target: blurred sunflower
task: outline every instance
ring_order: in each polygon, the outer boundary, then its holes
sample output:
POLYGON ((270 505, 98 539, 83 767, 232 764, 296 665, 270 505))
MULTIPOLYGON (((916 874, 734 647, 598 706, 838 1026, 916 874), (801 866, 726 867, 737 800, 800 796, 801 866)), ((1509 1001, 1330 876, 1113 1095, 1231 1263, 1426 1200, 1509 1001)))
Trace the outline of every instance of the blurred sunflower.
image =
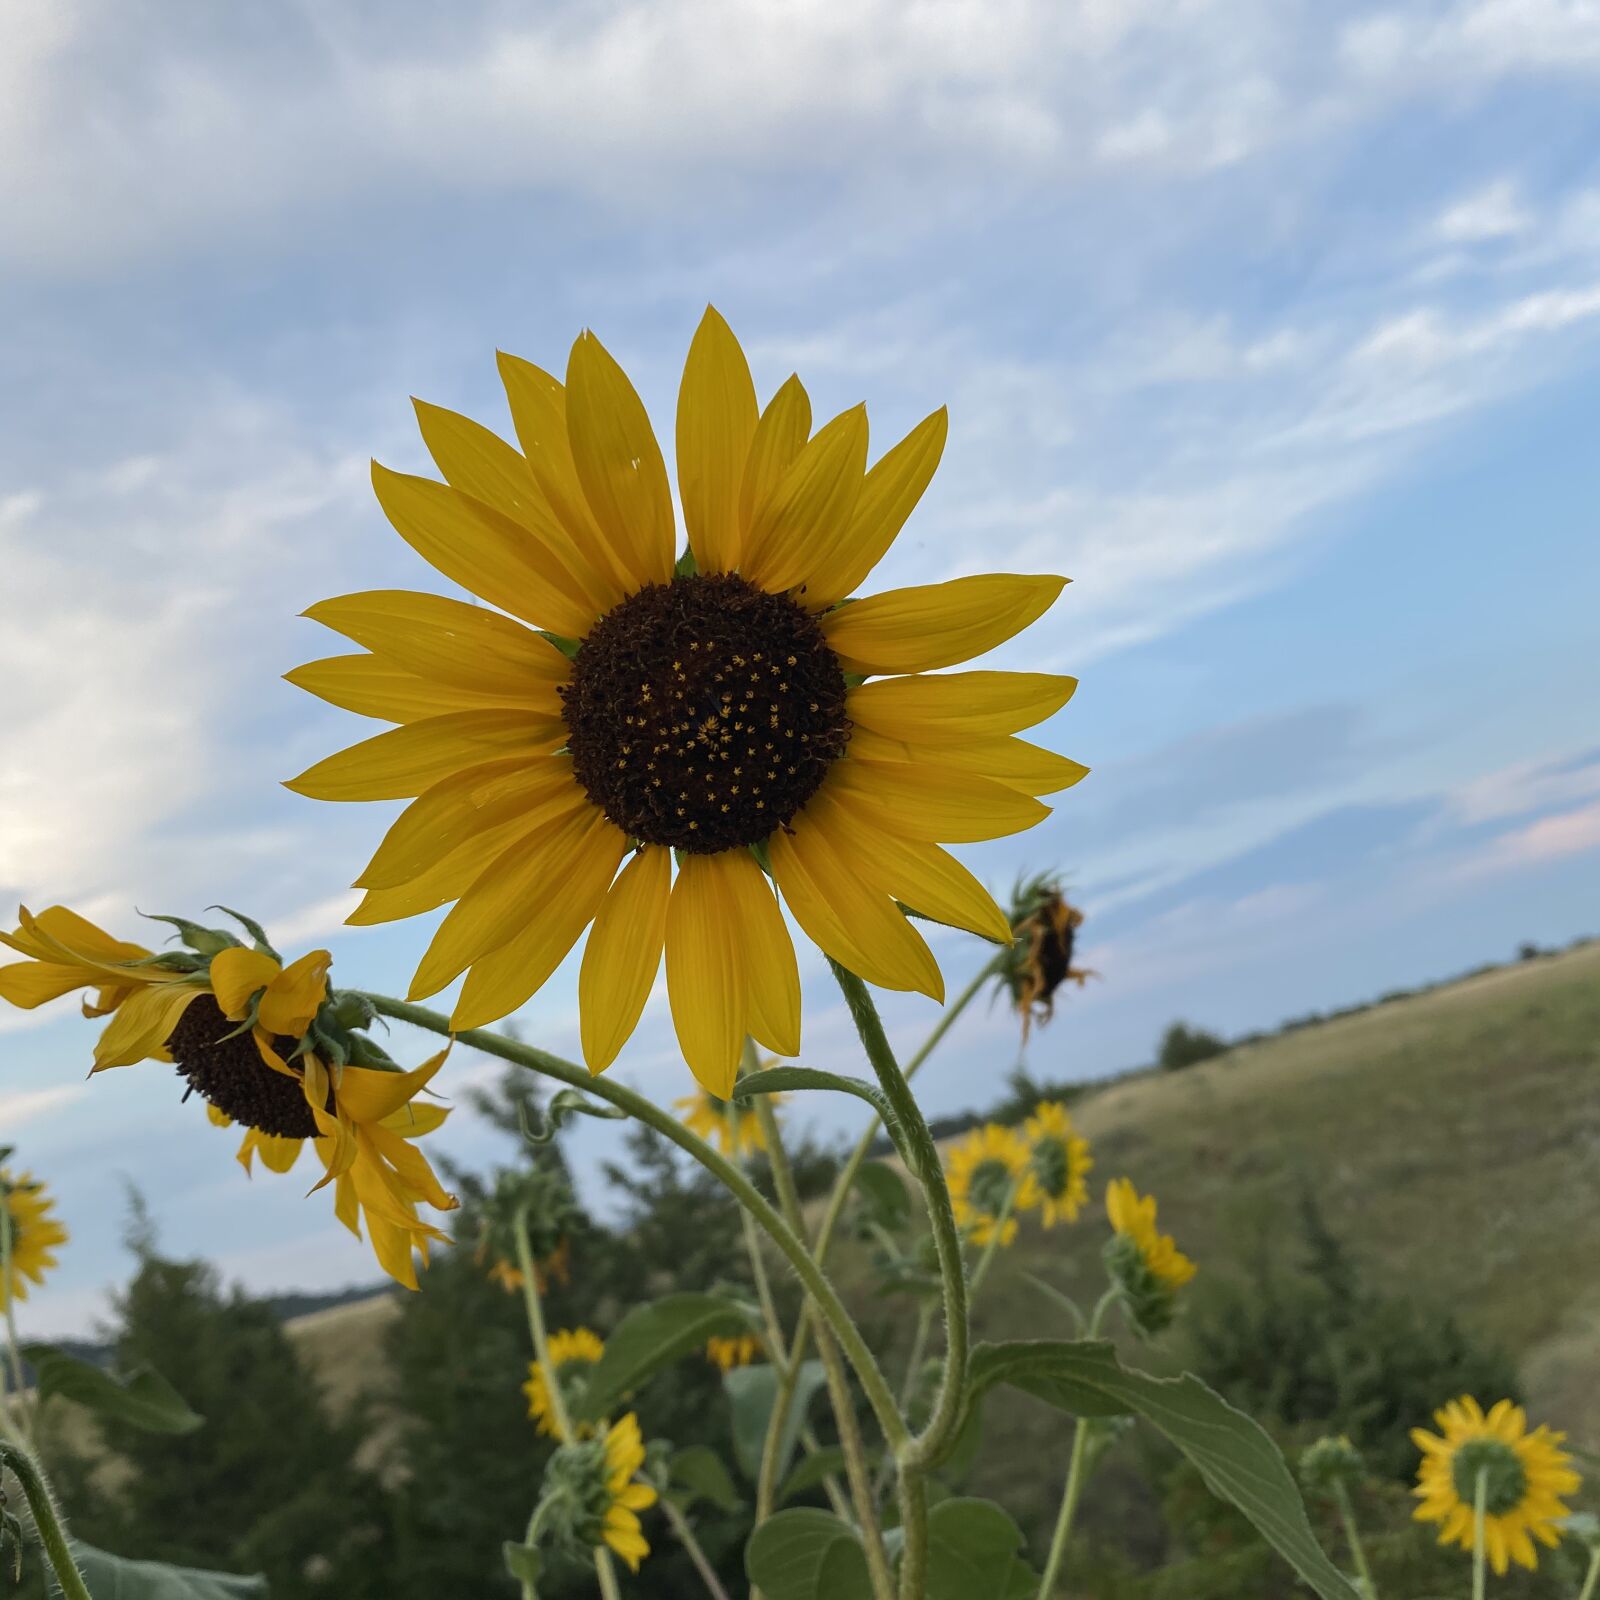
POLYGON ((1017 1199, 1018 1208, 1026 1211, 1039 1207, 1044 1227, 1075 1220, 1088 1198, 1087 1177, 1094 1164, 1087 1140, 1077 1133, 1065 1106, 1058 1102, 1040 1102, 1025 1123, 1024 1130, 1029 1149, 1028 1171, 1017 1199))
POLYGON ((1171 1324, 1177 1307, 1176 1293, 1196 1275, 1196 1265, 1177 1248, 1174 1237, 1157 1232, 1157 1203, 1153 1196, 1140 1196, 1131 1181, 1125 1177, 1113 1180, 1107 1187, 1105 1199, 1107 1215, 1114 1231, 1104 1250, 1105 1264, 1131 1326, 1143 1337, 1153 1337, 1171 1324))
MULTIPOLYGON (((673 1109, 688 1128, 706 1141, 714 1144, 725 1154, 736 1159, 766 1149, 765 1134, 754 1106, 748 1103, 739 1105, 702 1089, 692 1095, 678 1098, 673 1103, 673 1109)), ((783 1097, 775 1094, 767 1097, 771 1104, 783 1097)))
POLYGON ((761 1346, 754 1337, 747 1335, 729 1337, 713 1337, 707 1340, 706 1357, 724 1373, 755 1363, 761 1355, 761 1346))
POLYGON ((9 1274, 0 1277, 0 1309, 27 1299, 29 1283, 40 1285, 47 1270, 57 1265, 56 1248, 68 1242, 69 1232, 53 1215, 54 1205, 44 1187, 25 1172, 14 1174, 0 1166, 0 1209, 5 1213, 0 1222, 6 1229, 9 1242, 9 1274))
POLYGON ((746 1034, 785 1057, 799 1052, 801 985, 779 894, 807 936, 838 961, 877 985, 944 997, 937 962, 900 907, 1007 943, 1011 932, 1001 908, 941 844, 1011 835, 1049 814, 1037 797, 1072 785, 1087 769, 1015 736, 1059 711, 1076 687, 1071 677, 989 671, 928 675, 987 652, 1044 614, 1065 583, 1056 576, 978 575, 844 603, 886 552, 931 479, 946 437, 945 412, 936 411, 867 471, 867 417, 859 405, 812 432, 810 400, 794 376, 760 410, 744 354, 721 316, 708 308, 689 350, 677 406, 677 476, 690 548, 679 560, 667 470, 643 405, 621 368, 589 332, 573 344, 564 382, 513 356, 499 358, 520 452, 466 417, 418 403, 421 432, 445 483, 374 468, 375 493, 393 526, 429 563, 489 604, 381 590, 320 602, 306 613, 364 648, 295 669, 289 680, 335 705, 399 725, 316 764, 288 787, 326 801, 411 799, 357 882, 367 893, 350 921, 379 924, 453 903, 417 969, 410 996, 427 997, 467 974, 451 1019, 458 1030, 498 1020, 527 1001, 592 925, 579 974, 582 1049, 591 1071, 609 1067, 636 1026, 665 951, 669 1002, 686 1062, 711 1094, 729 1095, 746 1034))
MULTIPOLYGON (((592 1330, 581 1327, 576 1329, 558 1331, 549 1338, 548 1348, 556 1382, 569 1402, 577 1398, 585 1381, 585 1370, 599 1362, 604 1354, 604 1343, 592 1330)), ((538 1433, 558 1437, 558 1429, 548 1389, 540 1365, 535 1361, 529 1365, 529 1376, 522 1389, 529 1401, 529 1416, 536 1421, 538 1433)), ((588 1437, 594 1433, 593 1424, 577 1423, 576 1429, 579 1439, 588 1437)))
POLYGON ((413 1101, 443 1063, 444 1051, 411 1072, 401 1072, 354 1026, 371 1016, 329 989, 330 953, 318 949, 285 966, 255 924, 240 918, 256 942, 247 948, 230 934, 173 918, 187 949, 159 954, 118 939, 59 905, 34 916, 22 907, 17 929, 0 940, 28 959, 0 968, 0 997, 28 1009, 77 989, 94 990, 83 1002, 84 1015, 111 1017, 94 1046, 95 1072, 148 1059, 171 1062, 208 1104, 212 1121, 246 1128, 238 1156, 248 1171, 256 1154, 272 1171, 288 1171, 309 1139, 326 1172, 314 1188, 333 1182, 336 1215, 360 1238, 363 1221, 380 1264, 397 1282, 416 1288, 414 1253, 447 1236, 417 1215, 419 1202, 446 1211, 456 1206, 413 1141, 441 1125, 446 1109, 413 1101))
POLYGON ((1485 1495, 1484 1548, 1497 1576, 1506 1574, 1510 1560, 1531 1571, 1538 1565, 1534 1539, 1553 1549, 1561 1540, 1561 1523, 1570 1510, 1558 1497, 1575 1493, 1582 1481, 1571 1468, 1571 1456, 1560 1448, 1566 1436, 1543 1425, 1529 1433, 1524 1409, 1503 1398, 1486 1413, 1472 1396, 1463 1396, 1434 1413, 1441 1435, 1415 1428, 1410 1437, 1423 1453, 1414 1494, 1422 1501, 1413 1514, 1417 1521, 1440 1523, 1439 1541, 1471 1551, 1475 1545, 1475 1509, 1480 1477, 1485 1495))
POLYGON ((1085 919, 1083 911, 1066 901, 1059 882, 1049 874, 1017 885, 1010 910, 1010 921, 1016 939, 1003 962, 1002 979, 1010 992, 1013 1005, 1021 1015, 1024 1044, 1035 1022, 1045 1025, 1053 1019, 1056 992, 1069 981, 1083 987, 1094 972, 1073 966, 1076 933, 1085 919))
POLYGON ((606 1504, 603 1513, 603 1542, 635 1572, 649 1550, 637 1513, 655 1503, 658 1492, 650 1485, 633 1481, 644 1462, 646 1454, 636 1414, 630 1413, 610 1428, 604 1442, 604 1455, 606 1504))
POLYGON ((1014 1129, 991 1123, 972 1131, 950 1148, 946 1162, 946 1175, 956 1221, 976 1245, 986 1246, 997 1231, 1000 1246, 1010 1246, 1019 1226, 1013 1213, 1027 1180, 1030 1154, 1028 1144, 1014 1129))

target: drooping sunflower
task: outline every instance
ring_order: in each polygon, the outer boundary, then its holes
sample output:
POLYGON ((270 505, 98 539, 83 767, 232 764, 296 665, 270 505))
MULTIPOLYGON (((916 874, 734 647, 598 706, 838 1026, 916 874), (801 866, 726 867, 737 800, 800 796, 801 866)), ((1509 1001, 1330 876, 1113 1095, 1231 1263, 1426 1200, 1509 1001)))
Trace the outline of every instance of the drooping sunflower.
POLYGON ((1015 1129, 991 1123, 970 1132, 950 1148, 946 1162, 946 1175, 956 1220, 976 1246, 986 1246, 998 1228, 1000 1246, 1010 1246, 1019 1227, 1013 1214, 1027 1180, 1030 1155, 1028 1144, 1015 1129))
MULTIPOLYGON (((696 1094, 676 1099, 672 1107, 683 1123, 703 1139, 716 1145, 724 1154, 737 1159, 747 1154, 766 1150, 766 1136, 753 1104, 738 1105, 701 1088, 696 1094)), ((779 1101, 783 1097, 775 1094, 767 1097, 770 1103, 779 1101)))
MULTIPOLYGON (((576 1399, 584 1381, 586 1370, 599 1362, 604 1354, 604 1342, 590 1328, 559 1330, 549 1338, 548 1349, 556 1381, 569 1401, 576 1399)), ((542 1370, 537 1361, 530 1363, 528 1378, 522 1388, 529 1401, 529 1415, 537 1424, 537 1432, 554 1437, 558 1436, 558 1428, 542 1370)), ((579 1438, 589 1437, 595 1431, 591 1424, 577 1423, 576 1428, 579 1438)))
POLYGON ((1536 1540, 1553 1549, 1561 1540, 1560 1523, 1570 1512, 1559 1496, 1574 1494, 1582 1484, 1568 1453, 1560 1448, 1566 1436, 1543 1425, 1529 1433, 1524 1409, 1503 1398, 1485 1413, 1474 1397, 1463 1396, 1434 1413, 1440 1435, 1416 1428, 1410 1437, 1423 1453, 1414 1493, 1421 1501, 1412 1514, 1417 1521, 1440 1523, 1439 1542, 1472 1551, 1475 1543, 1475 1506, 1481 1474, 1485 1495, 1484 1548, 1497 1575, 1504 1575, 1511 1560, 1532 1571, 1537 1566, 1536 1540))
POLYGON ((1087 1140, 1077 1133, 1065 1106, 1058 1102, 1040 1102, 1023 1126, 1029 1149, 1028 1170, 1016 1203, 1021 1210, 1039 1209, 1044 1227, 1074 1221, 1088 1199, 1087 1176, 1094 1164, 1087 1140))
POLYGON ((654 1487, 633 1480, 644 1463, 646 1453, 636 1414, 630 1412, 610 1428, 603 1443, 608 1503, 604 1512, 603 1542, 635 1572, 649 1551, 637 1513, 656 1503, 657 1492, 654 1487))
POLYGON ((754 1364, 761 1355, 761 1346, 754 1337, 747 1335, 728 1337, 713 1336, 706 1342, 706 1358, 719 1368, 724 1374, 736 1368, 754 1364))
POLYGON ((9 1232, 9 1274, 0 1275, 0 1309, 27 1298, 30 1284, 41 1285, 47 1271, 57 1265, 55 1250, 69 1240, 68 1230, 53 1216, 54 1204, 44 1187, 27 1172, 14 1173, 0 1167, 0 1206, 6 1215, 0 1221, 9 1232))
POLYGON ((316 1188, 333 1183, 336 1216, 360 1238, 363 1222, 380 1264, 397 1282, 416 1288, 415 1250, 426 1260, 429 1243, 447 1236, 418 1215, 420 1202, 445 1211, 456 1206, 413 1141, 441 1125, 447 1110, 415 1099, 444 1062, 446 1051, 403 1073, 358 1028, 364 1013, 329 988, 330 954, 318 949, 285 966, 256 925, 241 919, 256 941, 245 947, 233 935, 176 919, 187 948, 159 955, 113 936, 62 906, 34 915, 22 907, 18 928, 0 939, 27 959, 0 968, 0 998, 29 1009, 78 989, 95 991, 82 1002, 85 1015, 111 1017, 94 1048, 94 1072, 147 1060, 171 1062, 211 1109, 212 1120, 241 1124, 246 1130, 238 1155, 248 1172, 256 1155, 273 1171, 289 1171, 309 1139, 325 1171, 316 1188))
POLYGON ((637 1024, 665 951, 669 1002, 685 1060, 711 1094, 729 1095, 746 1034, 786 1057, 799 1052, 801 987, 781 901, 820 948, 871 983, 943 998, 939 967, 900 906, 1005 943, 1011 935, 1004 913, 942 845, 1014 834, 1049 814, 1037 797, 1072 785, 1086 769, 1015 736, 1059 711, 1076 687, 1071 677, 992 671, 929 675, 987 652, 1044 614, 1065 582, 1057 576, 977 575, 846 602, 888 549, 931 479, 946 437, 946 414, 938 410, 867 470, 867 416, 859 405, 813 432, 809 399, 795 376, 759 409, 747 362, 727 324, 709 308, 689 350, 678 401, 676 458, 689 551, 679 560, 667 470, 643 405, 623 371, 589 332, 573 344, 564 382, 513 356, 499 359, 520 451, 468 418, 419 402, 419 426, 444 483, 374 467, 374 490, 391 524, 430 564, 489 604, 384 590, 319 602, 306 613, 364 649, 297 668, 288 678, 327 702, 398 725, 315 765, 288 786, 321 800, 411 800, 357 881, 366 892, 352 922, 384 923, 452 903, 415 973, 411 997, 429 997, 466 973, 452 1019, 460 1029, 505 1017, 535 993, 592 924, 579 973, 582 1048, 591 1071, 609 1067, 637 1024))
POLYGON ((1179 1289, 1194 1278, 1196 1265, 1178 1249, 1173 1236, 1159 1233, 1157 1226, 1158 1203, 1153 1196, 1140 1196, 1130 1179, 1124 1177, 1113 1180, 1106 1188, 1107 1216, 1117 1236, 1130 1241, 1150 1273, 1171 1290, 1179 1289))
POLYGON ((1014 1006, 1022 1018, 1022 1036, 1025 1045, 1034 1024, 1048 1024, 1053 1018, 1056 993, 1069 980, 1082 988, 1095 973, 1073 965, 1076 934, 1085 919, 1083 911, 1067 902, 1058 879, 1048 874, 1017 884, 1009 916, 1016 940, 1004 959, 1002 975, 1014 1006))

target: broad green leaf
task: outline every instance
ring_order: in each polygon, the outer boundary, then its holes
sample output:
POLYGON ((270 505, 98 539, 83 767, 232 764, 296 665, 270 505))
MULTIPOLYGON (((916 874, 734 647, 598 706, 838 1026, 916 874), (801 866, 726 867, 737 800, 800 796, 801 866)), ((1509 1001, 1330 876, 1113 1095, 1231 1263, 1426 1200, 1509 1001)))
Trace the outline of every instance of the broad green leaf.
POLYGON ((832 1547, 841 1541, 856 1544, 853 1528, 832 1514, 818 1509, 796 1508, 778 1512, 755 1528, 745 1547, 745 1573, 769 1600, 833 1600, 832 1592, 821 1589, 820 1580, 832 1547))
POLYGON ((25 1344, 23 1353, 33 1368, 41 1401, 57 1395, 104 1415, 151 1433, 185 1434, 201 1426, 204 1419, 190 1408, 169 1382, 151 1367, 140 1367, 124 1378, 115 1377, 102 1369, 43 1344, 25 1344))
MULTIPOLYGON (((764 1443, 775 1400, 777 1385, 776 1372, 770 1365, 762 1364, 733 1369, 723 1377, 732 1410, 734 1451, 741 1468, 752 1482, 758 1479, 764 1443)), ((780 1482, 790 1463, 807 1408, 825 1379, 821 1361, 809 1360, 801 1363, 778 1451, 777 1474, 780 1482)))
POLYGON ((776 1495, 777 1504, 782 1504, 799 1494, 820 1484, 825 1477, 842 1473, 844 1469, 844 1453, 838 1445, 830 1445, 805 1454, 783 1481, 776 1495))
POLYGON ((1027 1577, 1027 1565, 1018 1558, 1023 1541, 1021 1532, 1009 1514, 991 1501, 953 1497, 933 1507, 928 1518, 927 1600, 974 1600, 978 1596, 1001 1596, 1018 1584, 1018 1568, 1027 1577))
POLYGON ((540 1555, 535 1547, 512 1541, 505 1541, 502 1546, 503 1558, 507 1571, 524 1585, 524 1596, 528 1594, 540 1576, 542 1567, 540 1555))
POLYGON ((903 1178, 896 1170, 881 1162, 867 1161, 858 1168, 853 1181, 866 1203, 872 1220, 892 1234, 908 1223, 911 1213, 910 1197, 903 1178))
POLYGON ((659 1370, 703 1346, 710 1337, 743 1334, 750 1330, 749 1314, 738 1302, 719 1295, 682 1291, 630 1310, 607 1339, 604 1355, 589 1374, 587 1387, 573 1408, 576 1421, 595 1421, 609 1415, 615 1404, 659 1370))
POLYGON ((981 1345, 972 1353, 971 1378, 974 1392, 1004 1381, 1077 1416, 1139 1415, 1161 1431, 1200 1471, 1211 1492, 1238 1508, 1323 1600, 1358 1600, 1357 1593, 1322 1551, 1309 1526, 1299 1490, 1279 1450, 1260 1427, 1189 1373, 1178 1379, 1157 1379, 1121 1366, 1111 1345, 1103 1342, 1019 1341, 981 1345))
POLYGON ((857 1538, 853 1535, 836 1539, 825 1550, 817 1575, 814 1600, 873 1600, 870 1576, 865 1554, 857 1538))
POLYGON ((128 1560, 74 1540, 70 1547, 93 1600, 266 1600, 270 1593, 264 1576, 240 1576, 174 1566, 157 1562, 128 1560))
POLYGON ((674 1452, 667 1463, 671 1486, 686 1492, 679 1499, 680 1508, 686 1508, 697 1499, 707 1500, 723 1511, 732 1512, 739 1509, 741 1500, 730 1473, 721 1457, 707 1446, 691 1446, 674 1452))

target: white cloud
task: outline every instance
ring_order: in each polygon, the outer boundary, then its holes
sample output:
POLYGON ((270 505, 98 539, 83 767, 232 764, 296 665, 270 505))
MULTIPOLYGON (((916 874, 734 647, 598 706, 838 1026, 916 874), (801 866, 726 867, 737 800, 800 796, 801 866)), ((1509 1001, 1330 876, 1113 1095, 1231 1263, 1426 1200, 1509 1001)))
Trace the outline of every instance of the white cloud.
POLYGON ((1600 758, 1567 763, 1525 762, 1486 773, 1463 786, 1452 798, 1452 809, 1462 822, 1469 824, 1503 819, 1600 795, 1600 758))
POLYGON ((1533 217, 1521 201, 1515 184, 1508 179, 1499 179, 1450 205, 1442 212, 1434 224, 1434 232, 1439 239, 1450 244, 1473 244, 1502 240, 1525 234, 1533 226, 1533 217))
POLYGON ((89 1091, 83 1084, 72 1084, 46 1089, 0 1093, 0 1130, 8 1139, 17 1129, 29 1123, 46 1119, 81 1099, 89 1091))

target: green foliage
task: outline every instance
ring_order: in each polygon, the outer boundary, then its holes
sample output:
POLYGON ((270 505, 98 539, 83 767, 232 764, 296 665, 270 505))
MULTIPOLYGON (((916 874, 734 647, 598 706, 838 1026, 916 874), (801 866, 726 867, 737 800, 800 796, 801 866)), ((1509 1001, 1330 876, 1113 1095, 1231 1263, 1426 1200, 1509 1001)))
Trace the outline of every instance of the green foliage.
POLYGON ((1177 1021, 1170 1025, 1162 1037, 1158 1052, 1158 1064, 1161 1070, 1169 1072, 1181 1070, 1225 1053, 1230 1046, 1221 1038, 1205 1030, 1177 1021))
POLYGON ((129 1560, 75 1541, 71 1547, 80 1572, 96 1600, 103 1596, 110 1600, 267 1600, 270 1588, 261 1576, 236 1576, 152 1562, 129 1560))
POLYGON ((1411 1474, 1418 1458, 1407 1434, 1446 1400, 1461 1394, 1520 1397, 1515 1368, 1505 1354, 1469 1331, 1451 1312, 1367 1286, 1358 1264, 1328 1229, 1309 1191, 1299 1203, 1295 1258, 1285 1262, 1282 1240, 1261 1239, 1244 1283, 1216 1285, 1198 1295, 1186 1324, 1193 1353, 1189 1363, 1204 1380, 1253 1416, 1350 1437, 1376 1473, 1398 1478, 1411 1474))
POLYGON ((771 1600, 841 1600, 858 1592, 864 1599, 871 1594, 856 1578, 858 1560, 860 1581, 865 1579, 866 1569, 854 1529, 837 1517, 821 1510, 798 1508, 777 1512, 757 1529, 745 1546, 745 1575, 771 1600))
POLYGON ((48 1345, 30 1344, 23 1346, 24 1355, 33 1370, 40 1401, 63 1398, 83 1406, 101 1416, 112 1418, 151 1432, 180 1434, 194 1431, 204 1422, 160 1373, 147 1366, 134 1370, 123 1379, 48 1345))

